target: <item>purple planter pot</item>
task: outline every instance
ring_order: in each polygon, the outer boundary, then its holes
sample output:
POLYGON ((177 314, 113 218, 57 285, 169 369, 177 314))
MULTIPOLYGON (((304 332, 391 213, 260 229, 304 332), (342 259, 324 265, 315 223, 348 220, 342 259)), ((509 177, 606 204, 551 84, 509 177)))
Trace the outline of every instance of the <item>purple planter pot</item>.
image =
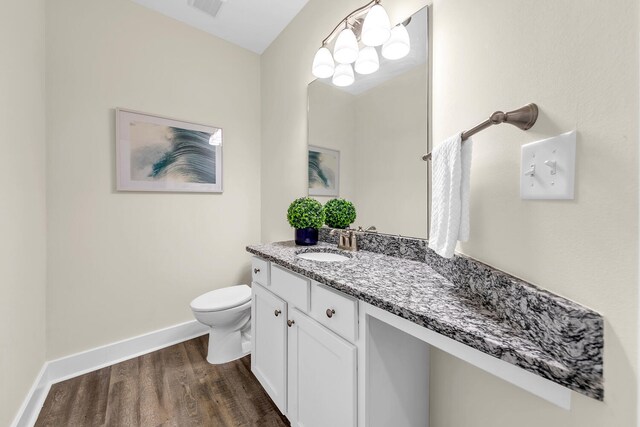
POLYGON ((307 246, 317 245, 318 239, 318 229, 312 228, 305 228, 303 229, 295 229, 295 241, 296 245, 307 246))

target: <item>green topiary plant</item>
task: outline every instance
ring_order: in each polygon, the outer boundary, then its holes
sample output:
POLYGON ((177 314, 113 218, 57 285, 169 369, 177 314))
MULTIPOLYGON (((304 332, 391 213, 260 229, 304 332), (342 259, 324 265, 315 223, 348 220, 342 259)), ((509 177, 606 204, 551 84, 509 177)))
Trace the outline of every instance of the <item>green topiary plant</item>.
POLYGON ((298 229, 312 228, 317 229, 321 228, 325 221, 325 212, 321 203, 314 199, 307 197, 303 197, 293 201, 289 207, 287 213, 287 218, 289 223, 293 228, 298 229))
POLYGON ((356 220, 356 211, 352 202, 344 199, 331 199, 325 205, 326 225, 333 228, 338 228, 342 229, 346 228, 356 220))

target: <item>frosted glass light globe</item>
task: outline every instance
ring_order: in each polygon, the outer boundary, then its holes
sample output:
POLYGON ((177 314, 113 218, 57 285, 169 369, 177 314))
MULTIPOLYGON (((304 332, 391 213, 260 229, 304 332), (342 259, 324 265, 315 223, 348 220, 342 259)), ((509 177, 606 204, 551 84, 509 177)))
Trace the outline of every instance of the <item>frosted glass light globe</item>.
POLYGON ((387 42, 382 46, 382 56, 387 59, 396 60, 406 56, 410 51, 410 40, 409 35, 404 25, 400 24, 395 27, 391 30, 391 36, 387 42))
POLYGON ((327 78, 332 76, 335 70, 335 66, 333 58, 330 51, 325 47, 321 47, 317 52, 314 58, 312 68, 312 72, 315 77, 320 78, 327 78))
POLYGON ((356 61, 359 52, 358 43, 355 35, 351 29, 345 28, 340 33, 336 41, 334 48, 333 56, 336 62, 340 64, 350 64, 356 61))
POLYGON ((364 75, 373 73, 379 69, 379 60, 376 48, 369 46, 365 46, 360 52, 355 64, 355 71, 360 74, 364 75))
POLYGON ((332 79, 332 82, 335 86, 344 87, 351 85, 355 79, 353 69, 350 64, 338 64, 336 67, 335 72, 332 79))
POLYGON ((368 46, 379 46, 386 42, 390 38, 391 25, 388 15, 383 7, 377 4, 370 9, 365 18, 363 25, 361 36, 362 43, 368 46))

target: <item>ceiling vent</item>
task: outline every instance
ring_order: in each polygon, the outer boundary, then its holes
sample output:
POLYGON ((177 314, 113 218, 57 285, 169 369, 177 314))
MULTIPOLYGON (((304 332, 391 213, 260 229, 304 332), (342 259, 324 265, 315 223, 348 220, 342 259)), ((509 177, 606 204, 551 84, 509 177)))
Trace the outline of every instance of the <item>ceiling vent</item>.
POLYGON ((227 0, 188 0, 188 5, 212 17, 216 17, 222 5, 227 0))

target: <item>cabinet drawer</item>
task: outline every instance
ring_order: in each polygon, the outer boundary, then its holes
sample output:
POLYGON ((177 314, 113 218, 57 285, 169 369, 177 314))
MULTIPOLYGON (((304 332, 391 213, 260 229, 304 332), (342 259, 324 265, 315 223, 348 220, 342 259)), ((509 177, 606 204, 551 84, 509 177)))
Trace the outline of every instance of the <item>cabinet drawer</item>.
POLYGON ((269 286, 269 263, 263 259, 256 257, 252 257, 252 281, 260 284, 264 286, 269 286))
POLYGON ((317 283, 314 283, 311 288, 311 316, 316 320, 349 341, 355 342, 357 335, 357 301, 349 296, 340 293, 317 283))
POLYGON ((271 269, 271 273, 270 290, 277 295, 302 311, 308 312, 309 308, 309 294, 310 280, 305 278, 278 266, 274 264, 271 269))

